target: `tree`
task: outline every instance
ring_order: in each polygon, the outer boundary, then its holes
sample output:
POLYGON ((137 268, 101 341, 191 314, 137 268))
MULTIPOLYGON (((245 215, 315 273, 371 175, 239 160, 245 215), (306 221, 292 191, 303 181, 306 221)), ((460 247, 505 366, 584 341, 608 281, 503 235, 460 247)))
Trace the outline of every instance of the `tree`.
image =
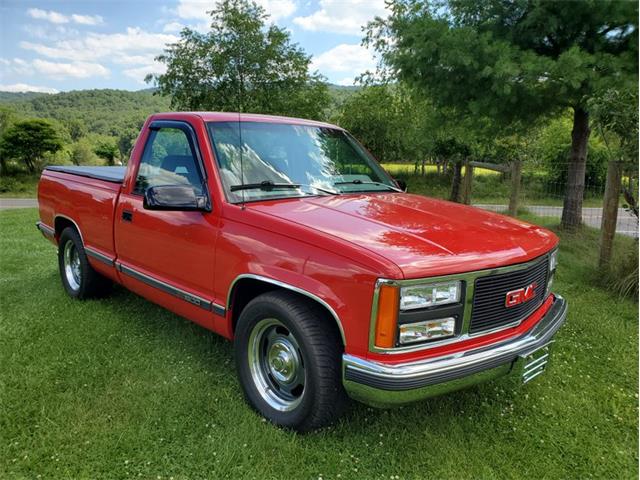
POLYGON ((248 111, 264 113, 318 117, 329 102, 327 87, 319 73, 309 73, 310 58, 303 50, 291 42, 287 31, 274 25, 266 26, 268 16, 263 8, 248 0, 221 0, 211 12, 211 29, 206 35, 187 28, 182 30, 179 41, 171 45, 156 59, 167 65, 166 73, 147 77, 147 81, 155 81, 161 94, 171 96, 171 106, 178 109, 196 110, 248 111))
POLYGON ((382 162, 414 162, 425 158, 431 136, 424 134, 431 117, 431 111, 427 102, 418 99, 408 91, 396 85, 372 85, 366 86, 346 99, 334 121, 349 131, 382 162))
MULTIPOLYGON (((4 134, 8 129, 16 120, 16 116, 15 112, 11 109, 0 105, 0 140, 4 135, 4 134)), ((7 168, 5 155, 0 151, 0 173, 6 174, 6 168, 7 168)))
POLYGON ((68 131, 72 141, 77 142, 81 138, 87 135, 88 131, 86 124, 80 120, 76 119, 72 119, 64 122, 64 124, 68 131))
MULTIPOLYGON (((617 225, 618 206, 621 188, 623 170, 627 170, 630 176, 638 167, 638 139, 639 135, 638 96, 637 90, 627 91, 621 91, 609 89, 599 97, 592 100, 589 107, 593 113, 594 122, 608 149, 610 156, 608 167, 603 209, 599 262, 601 268, 608 267, 612 257, 613 243, 617 225)), ((637 215, 637 206, 632 191, 629 189, 624 192, 626 197, 631 205, 631 210, 637 215)))
POLYGON ((94 162, 96 159, 96 155, 90 145, 85 139, 82 139, 72 145, 70 151, 70 158, 73 164, 78 165, 88 165, 95 164, 94 162))
POLYGON ((7 158, 15 158, 24 162, 27 168, 30 173, 36 173, 36 169, 46 153, 54 153, 62 149, 63 143, 58 133, 52 124, 45 120, 37 119, 23 121, 17 122, 6 130, 0 142, 0 155, 7 158))
POLYGON ((111 140, 104 140, 99 143, 94 150, 95 154, 106 161, 108 165, 115 165, 115 161, 119 154, 119 150, 115 143, 115 141, 111 140))
POLYGON ((506 2, 502 0, 448 0, 436 1, 400 0, 392 4, 392 12, 388 19, 378 19, 370 25, 365 41, 381 52, 385 73, 427 93, 438 104, 456 107, 473 115, 487 116, 505 125, 517 119, 525 123, 570 107, 573 111, 572 145, 570 152, 562 221, 565 229, 580 226, 587 146, 590 133, 588 101, 603 85, 613 86, 637 83, 638 61, 638 2, 602 1, 572 2, 522 0, 506 2))

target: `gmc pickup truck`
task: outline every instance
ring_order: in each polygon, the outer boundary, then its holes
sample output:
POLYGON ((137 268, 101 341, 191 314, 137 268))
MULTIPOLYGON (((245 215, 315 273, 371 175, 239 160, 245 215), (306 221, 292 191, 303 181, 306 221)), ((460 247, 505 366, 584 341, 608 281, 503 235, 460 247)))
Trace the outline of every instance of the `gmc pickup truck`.
POLYGON ((379 407, 423 399, 509 374, 526 383, 545 371, 553 336, 566 319, 567 302, 551 291, 557 264, 557 238, 552 232, 516 219, 457 204, 407 193, 348 132, 334 125, 299 119, 236 113, 167 113, 150 116, 143 127, 126 167, 47 167, 38 186, 40 217, 37 227, 58 249, 58 263, 63 287, 70 296, 79 299, 106 294, 113 282, 233 341, 238 378, 248 403, 271 422, 302 432, 329 424, 338 417, 349 397, 379 407))

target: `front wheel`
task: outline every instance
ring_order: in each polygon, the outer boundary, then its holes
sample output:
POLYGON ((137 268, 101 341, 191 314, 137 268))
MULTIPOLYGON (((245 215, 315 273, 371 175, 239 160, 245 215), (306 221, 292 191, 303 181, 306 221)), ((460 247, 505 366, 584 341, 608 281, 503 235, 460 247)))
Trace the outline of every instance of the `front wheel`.
POLYGON ((251 301, 243 310, 238 321, 235 337, 235 360, 241 384, 246 398, 252 407, 273 423, 302 432, 312 430, 332 423, 340 416, 347 400, 341 381, 341 343, 336 327, 320 307, 295 294, 283 291, 264 293, 251 301))

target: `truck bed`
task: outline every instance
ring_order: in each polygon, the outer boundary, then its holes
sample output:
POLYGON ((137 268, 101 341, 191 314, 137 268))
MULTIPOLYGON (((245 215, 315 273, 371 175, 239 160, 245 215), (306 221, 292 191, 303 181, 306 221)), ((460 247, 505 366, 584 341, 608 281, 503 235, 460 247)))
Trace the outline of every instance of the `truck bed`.
POLYGON ((126 168, 125 166, 106 166, 102 167, 98 166, 49 166, 44 169, 59 172, 81 176, 106 181, 108 182, 121 184, 124 179, 126 168))

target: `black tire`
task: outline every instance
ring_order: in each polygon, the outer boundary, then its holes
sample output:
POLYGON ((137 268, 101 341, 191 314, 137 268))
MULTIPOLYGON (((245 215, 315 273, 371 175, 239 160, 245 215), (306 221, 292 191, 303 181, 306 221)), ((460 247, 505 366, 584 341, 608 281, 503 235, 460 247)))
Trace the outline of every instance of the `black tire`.
POLYGON ((264 293, 252 300, 241 312, 235 332, 235 360, 239 378, 246 399, 253 408, 274 424, 303 433, 331 424, 339 418, 348 402, 341 380, 342 343, 336 326, 320 306, 296 294, 284 290, 264 293), (296 345, 304 374, 304 384, 300 394, 299 386, 292 389, 293 394, 283 391, 278 393, 279 388, 273 389, 271 395, 292 397, 291 403, 297 403, 285 412, 273 406, 273 401, 259 385, 255 371, 260 369, 250 357, 250 351, 262 351, 261 360, 264 364, 263 371, 271 372, 263 378, 272 385, 281 386, 272 375, 273 365, 268 359, 267 350, 274 351, 274 343, 266 339, 265 352, 261 348, 253 349, 253 344, 263 346, 257 335, 264 325, 275 319, 280 323, 271 334, 277 338, 276 342, 289 339, 296 345))
POLYGON ((80 236, 76 229, 72 227, 67 227, 62 232, 58 245, 58 261, 60 274, 63 285, 68 295, 73 298, 82 299, 105 296, 109 291, 112 283, 93 269, 89 262, 80 236), (77 262, 73 265, 77 265, 76 274, 67 272, 65 261, 65 252, 70 252, 71 257, 75 259, 75 252, 77 252, 77 262))

